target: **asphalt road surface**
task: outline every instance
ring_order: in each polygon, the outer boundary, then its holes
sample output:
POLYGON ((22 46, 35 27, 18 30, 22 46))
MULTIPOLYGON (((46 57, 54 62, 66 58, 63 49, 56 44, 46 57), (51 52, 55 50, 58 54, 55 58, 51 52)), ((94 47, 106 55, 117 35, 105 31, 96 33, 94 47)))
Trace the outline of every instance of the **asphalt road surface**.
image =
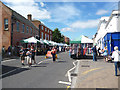
POLYGON ((68 57, 69 56, 67 52, 64 52, 59 54, 59 59, 55 62, 52 61, 52 59, 45 59, 44 56, 36 56, 36 60, 38 64, 39 63, 38 65, 35 65, 31 67, 30 68, 26 66, 22 66, 19 59, 16 59, 5 61, 2 62, 2 75, 3 73, 2 80, 2 88, 66 88, 66 86, 67 85, 58 83, 60 81, 68 81, 68 79, 65 75, 69 69, 71 69, 73 67, 73 63, 71 62, 75 61, 68 57))

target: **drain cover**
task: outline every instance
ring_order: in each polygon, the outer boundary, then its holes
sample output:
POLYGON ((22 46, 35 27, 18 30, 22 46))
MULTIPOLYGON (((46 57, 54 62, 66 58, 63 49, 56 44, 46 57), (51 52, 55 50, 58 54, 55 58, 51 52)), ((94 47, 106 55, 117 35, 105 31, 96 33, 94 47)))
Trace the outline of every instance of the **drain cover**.
POLYGON ((77 76, 77 74, 75 73, 71 73, 71 76, 77 76))
POLYGON ((91 67, 88 65, 81 65, 81 67, 91 67))

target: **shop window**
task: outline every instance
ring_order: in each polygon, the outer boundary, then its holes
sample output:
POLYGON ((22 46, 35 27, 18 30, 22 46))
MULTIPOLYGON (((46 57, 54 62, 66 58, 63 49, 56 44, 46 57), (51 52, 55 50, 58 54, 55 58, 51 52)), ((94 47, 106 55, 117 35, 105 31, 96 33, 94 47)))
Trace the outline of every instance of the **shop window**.
POLYGON ((8 19, 4 19, 4 30, 8 30, 8 19))

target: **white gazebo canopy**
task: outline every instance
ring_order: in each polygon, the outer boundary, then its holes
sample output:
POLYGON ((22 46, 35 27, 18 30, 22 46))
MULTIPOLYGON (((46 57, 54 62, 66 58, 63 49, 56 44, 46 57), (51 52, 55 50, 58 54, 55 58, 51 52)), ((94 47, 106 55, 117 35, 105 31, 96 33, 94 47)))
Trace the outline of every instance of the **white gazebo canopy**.
POLYGON ((93 40, 88 38, 83 35, 82 34, 81 43, 93 43, 93 40))

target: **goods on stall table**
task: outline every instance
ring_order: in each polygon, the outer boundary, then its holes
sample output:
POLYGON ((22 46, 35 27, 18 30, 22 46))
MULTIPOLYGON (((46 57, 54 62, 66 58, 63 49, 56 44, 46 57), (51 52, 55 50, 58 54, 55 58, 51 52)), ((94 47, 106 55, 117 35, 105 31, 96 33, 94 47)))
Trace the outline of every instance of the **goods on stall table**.
MULTIPOLYGON (((48 51, 45 58, 52 58, 52 56, 51 51, 48 51)), ((55 57, 57 60, 57 53, 55 57)))

